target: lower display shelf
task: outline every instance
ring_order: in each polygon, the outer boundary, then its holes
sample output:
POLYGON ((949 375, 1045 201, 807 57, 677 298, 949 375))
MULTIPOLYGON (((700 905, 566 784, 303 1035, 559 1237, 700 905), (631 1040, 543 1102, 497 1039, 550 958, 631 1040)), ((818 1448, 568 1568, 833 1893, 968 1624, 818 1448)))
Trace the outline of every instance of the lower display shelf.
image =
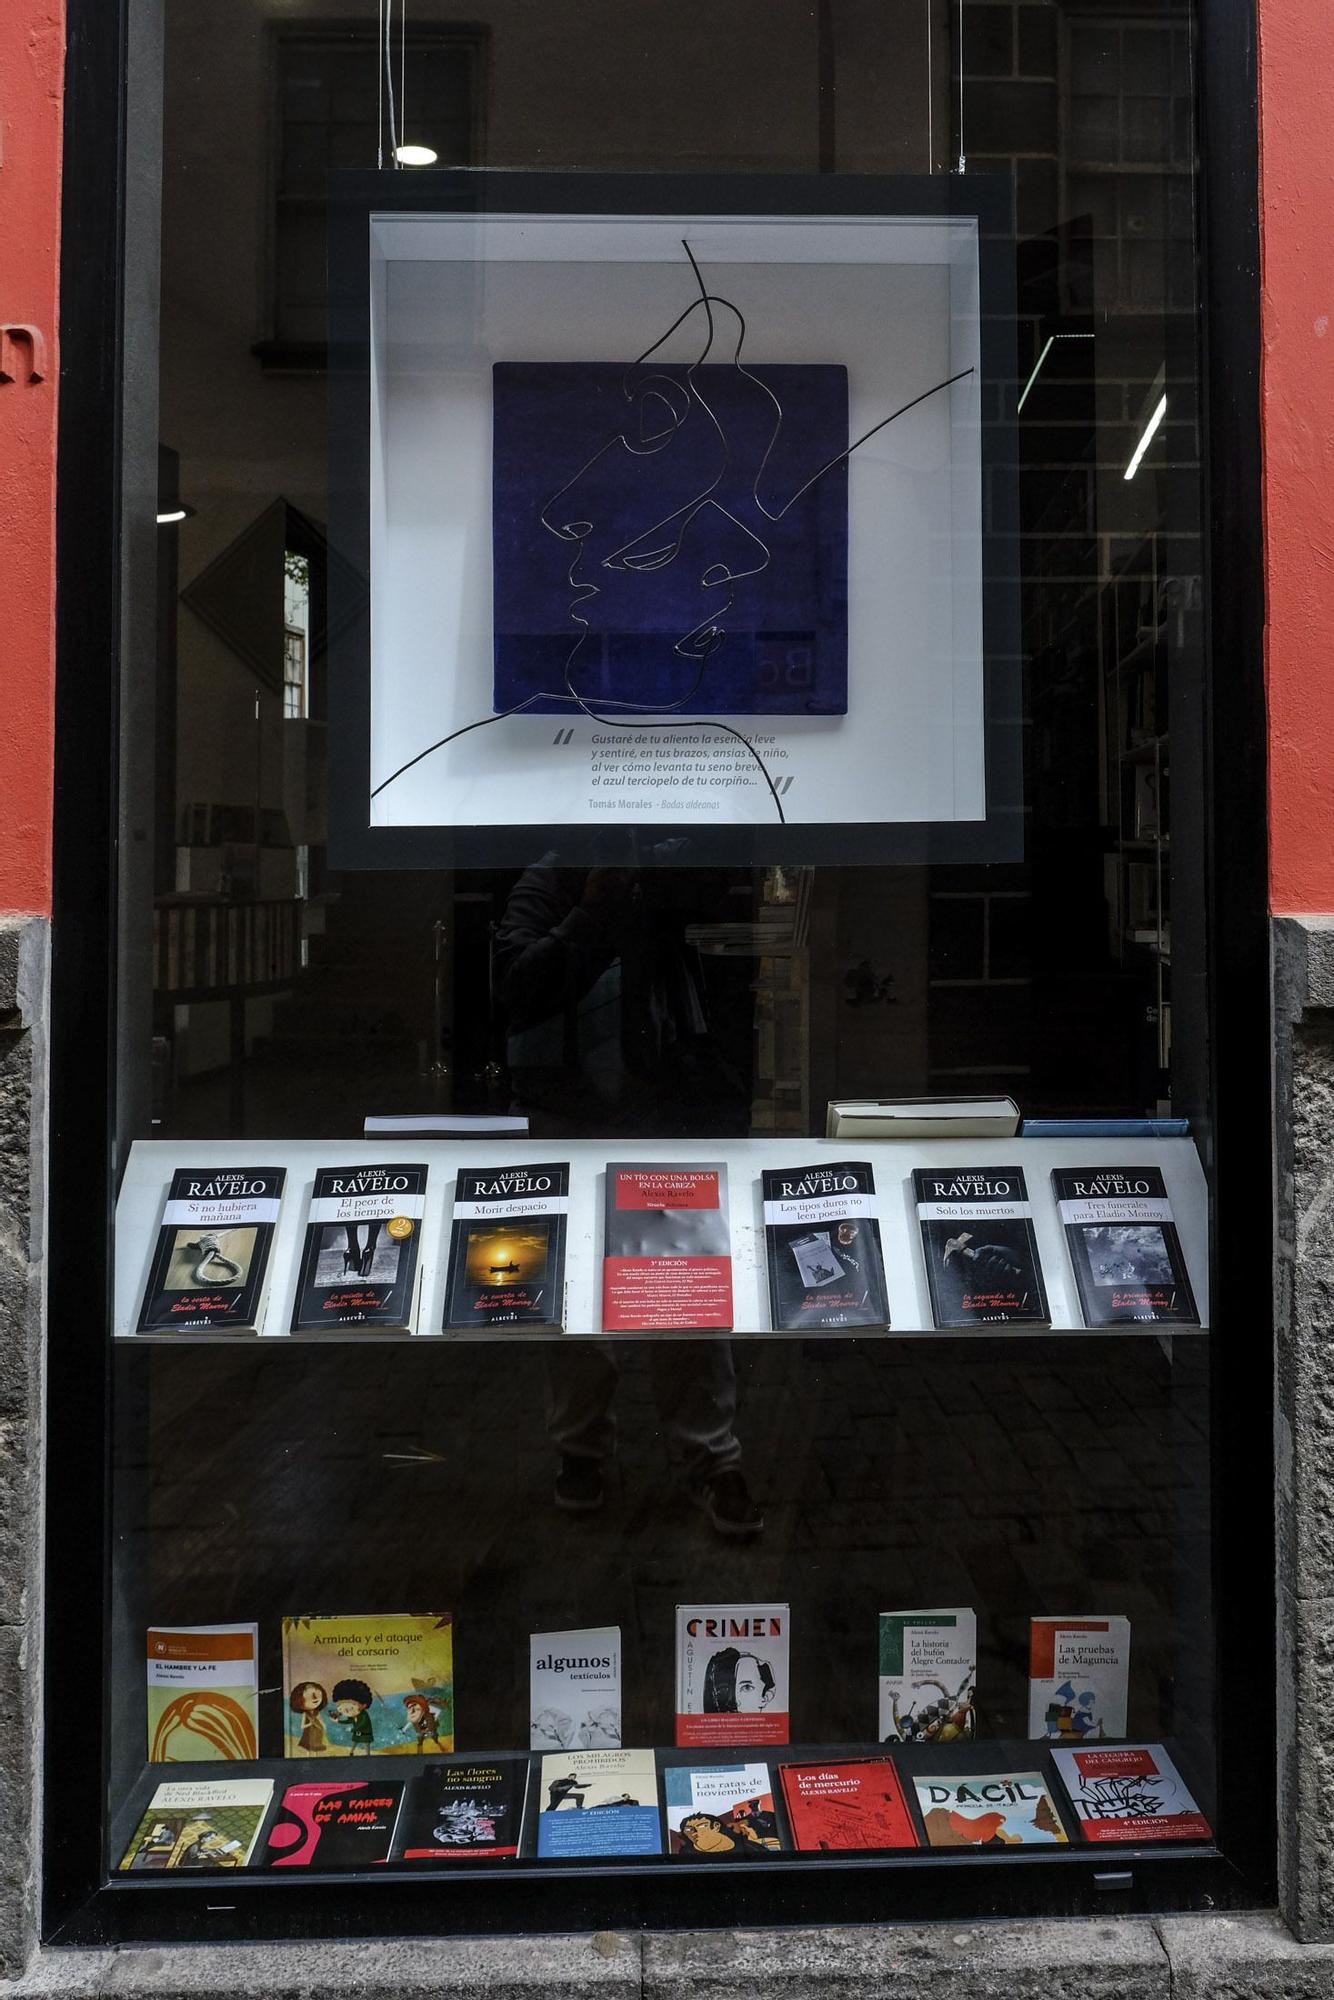
POLYGON ((946 1745, 808 1744, 658 1749, 607 1749, 259 1760, 247 1763, 147 1764, 113 1812, 108 1870, 112 1882, 246 1875, 447 1874, 512 1865, 531 1868, 644 1865, 659 1862, 777 1865, 854 1858, 936 1865, 977 1855, 1128 1859, 1141 1852, 1213 1853, 1213 1834, 1170 1750, 1159 1744, 975 1740, 946 1745))

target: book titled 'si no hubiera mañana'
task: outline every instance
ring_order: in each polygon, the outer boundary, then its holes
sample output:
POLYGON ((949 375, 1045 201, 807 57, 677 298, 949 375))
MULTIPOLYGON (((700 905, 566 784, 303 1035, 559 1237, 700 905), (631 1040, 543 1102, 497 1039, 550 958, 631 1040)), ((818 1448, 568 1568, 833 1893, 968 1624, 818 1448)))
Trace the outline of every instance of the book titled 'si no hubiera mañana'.
POLYGON ((410 1330, 415 1315, 421 1232, 427 1176, 425 1165, 373 1165, 319 1168, 314 1179, 291 1324, 294 1333, 351 1329, 410 1330))
POLYGON ((202 1627, 151 1627, 147 1634, 148 1761, 174 1763, 214 1760, 239 1761, 257 1758, 257 1627, 253 1622, 202 1627))
POLYGON ((652 1749, 640 1750, 579 1750, 545 1755, 541 1758, 537 1851, 540 1858, 641 1855, 656 1855, 662 1852, 655 1758, 652 1749))
POLYGON ((446 1862, 455 1859, 513 1859, 519 1852, 529 1768, 526 1757, 430 1764, 412 1781, 403 1821, 402 1857, 405 1861, 446 1862))
POLYGON ((603 1276, 603 1328, 608 1331, 692 1329, 729 1331, 734 1323, 726 1164, 612 1163, 607 1164, 603 1276))
POLYGON ((285 1712, 284 1754, 291 1758, 449 1753, 454 1747, 452 1621, 448 1614, 287 1617, 282 1621, 285 1712))
POLYGON ((138 1321, 138 1332, 257 1332, 264 1313, 273 1240, 285 1178, 284 1167, 189 1167, 176 1170, 171 1180, 138 1321))
POLYGON ((780 1765, 778 1772, 796 1850, 809 1852, 915 1847, 919 1844, 897 1771, 888 1757, 780 1765))
POLYGON ((538 1327, 559 1329, 564 1325, 565 1249, 569 1192, 569 1162, 461 1169, 456 1184, 443 1323, 445 1330, 538 1327))
POLYGON ((1124 1736, 1127 1722, 1130 1624, 1124 1616, 1104 1616, 1033 1618, 1030 1628, 1029 1736, 1070 1744, 1124 1736))
POLYGON ((994 1322, 1047 1325, 1049 1313, 1023 1170, 1012 1167, 915 1169, 913 1180, 934 1324, 944 1330, 994 1322))
POLYGON ((678 1605, 677 1609, 675 1742, 680 1746, 786 1743, 789 1739, 789 1608, 787 1604, 678 1605))
POLYGON ((1162 1745, 1137 1745, 1055 1749, 1051 1754, 1084 1839, 1091 1842, 1140 1842, 1170 1840, 1211 1841, 1211 1828, 1162 1745))
POLYGON ((890 1321, 873 1171, 868 1161, 841 1161, 802 1167, 767 1169, 761 1173, 772 1326, 779 1330, 798 1330, 853 1326, 886 1327, 890 1321))
POLYGON ((229 1779, 165 1783, 157 1787, 119 1865, 121 1871, 158 1871, 182 1869, 232 1869, 245 1867, 251 1858, 274 1788, 272 1779, 229 1779))
POLYGON ((1163 1175, 1156 1167, 1101 1168, 1053 1168, 1052 1181, 1086 1325, 1096 1327, 1132 1322, 1198 1325, 1198 1314, 1163 1175))
POLYGON ((1039 1772, 1022 1771, 965 1775, 917 1774, 914 1782, 928 1844, 934 1848, 988 1848, 1033 1845, 1068 1844, 1068 1838, 1054 1802, 1039 1772))
POLYGON ((316 1867, 322 1869, 354 1869, 388 1862, 405 1788, 405 1780, 375 1780, 305 1781, 286 1787, 277 1816, 268 1831, 265 1860, 272 1867, 316 1867))

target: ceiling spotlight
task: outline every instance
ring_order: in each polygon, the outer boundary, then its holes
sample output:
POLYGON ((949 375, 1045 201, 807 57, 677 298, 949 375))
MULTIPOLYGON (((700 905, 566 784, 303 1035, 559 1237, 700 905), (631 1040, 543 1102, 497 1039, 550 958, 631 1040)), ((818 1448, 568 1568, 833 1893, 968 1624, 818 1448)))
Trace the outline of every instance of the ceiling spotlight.
POLYGON ((178 504, 159 510, 156 515, 156 521, 159 526, 177 525, 194 515, 196 510, 188 505, 178 504))
POLYGON ((394 157, 400 165, 408 167, 426 167, 435 164, 438 158, 436 151, 425 145, 401 144, 395 150, 394 157))

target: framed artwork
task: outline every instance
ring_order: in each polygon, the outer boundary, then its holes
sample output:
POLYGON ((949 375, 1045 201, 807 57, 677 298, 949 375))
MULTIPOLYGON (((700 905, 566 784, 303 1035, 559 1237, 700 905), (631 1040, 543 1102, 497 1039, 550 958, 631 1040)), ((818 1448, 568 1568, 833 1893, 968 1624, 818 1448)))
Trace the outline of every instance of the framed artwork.
POLYGON ((333 429, 330 639, 330 862, 336 867, 525 865, 552 851, 564 861, 727 864, 1012 860, 1023 851, 1013 423, 1013 249, 1005 186, 980 177, 687 179, 682 177, 403 172, 336 177, 330 252, 333 429))

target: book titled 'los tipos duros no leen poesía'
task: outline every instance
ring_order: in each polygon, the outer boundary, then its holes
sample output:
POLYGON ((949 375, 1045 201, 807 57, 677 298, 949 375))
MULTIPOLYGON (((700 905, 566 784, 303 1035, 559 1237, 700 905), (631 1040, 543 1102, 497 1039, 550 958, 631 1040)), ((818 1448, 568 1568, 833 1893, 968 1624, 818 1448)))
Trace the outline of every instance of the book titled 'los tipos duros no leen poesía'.
POLYGON ((184 1167, 173 1172, 138 1320, 139 1333, 255 1333, 263 1319, 273 1240, 287 1170, 281 1167, 184 1167))
POLYGON ((915 1169, 913 1182, 934 1323, 937 1328, 964 1328, 987 1323, 1047 1325, 1049 1313, 1024 1175, 1019 1166, 915 1169))
POLYGON ((869 1161, 845 1161, 762 1171, 765 1234, 772 1326, 782 1330, 888 1326, 889 1311, 873 1171, 869 1161))
POLYGON ((373 1165, 319 1168, 314 1179, 291 1324, 292 1332, 409 1330, 415 1316, 422 1218, 428 1169, 423 1164, 373 1165))
POLYGON ((1052 1181, 1086 1325, 1096 1327, 1135 1322, 1189 1325, 1200 1323, 1163 1175, 1157 1167, 1053 1168, 1052 1181))
POLYGON ((569 1196, 569 1163, 462 1168, 456 1182, 443 1324, 446 1331, 498 1329, 505 1333, 528 1327, 558 1329, 564 1324, 565 1250, 569 1196))

